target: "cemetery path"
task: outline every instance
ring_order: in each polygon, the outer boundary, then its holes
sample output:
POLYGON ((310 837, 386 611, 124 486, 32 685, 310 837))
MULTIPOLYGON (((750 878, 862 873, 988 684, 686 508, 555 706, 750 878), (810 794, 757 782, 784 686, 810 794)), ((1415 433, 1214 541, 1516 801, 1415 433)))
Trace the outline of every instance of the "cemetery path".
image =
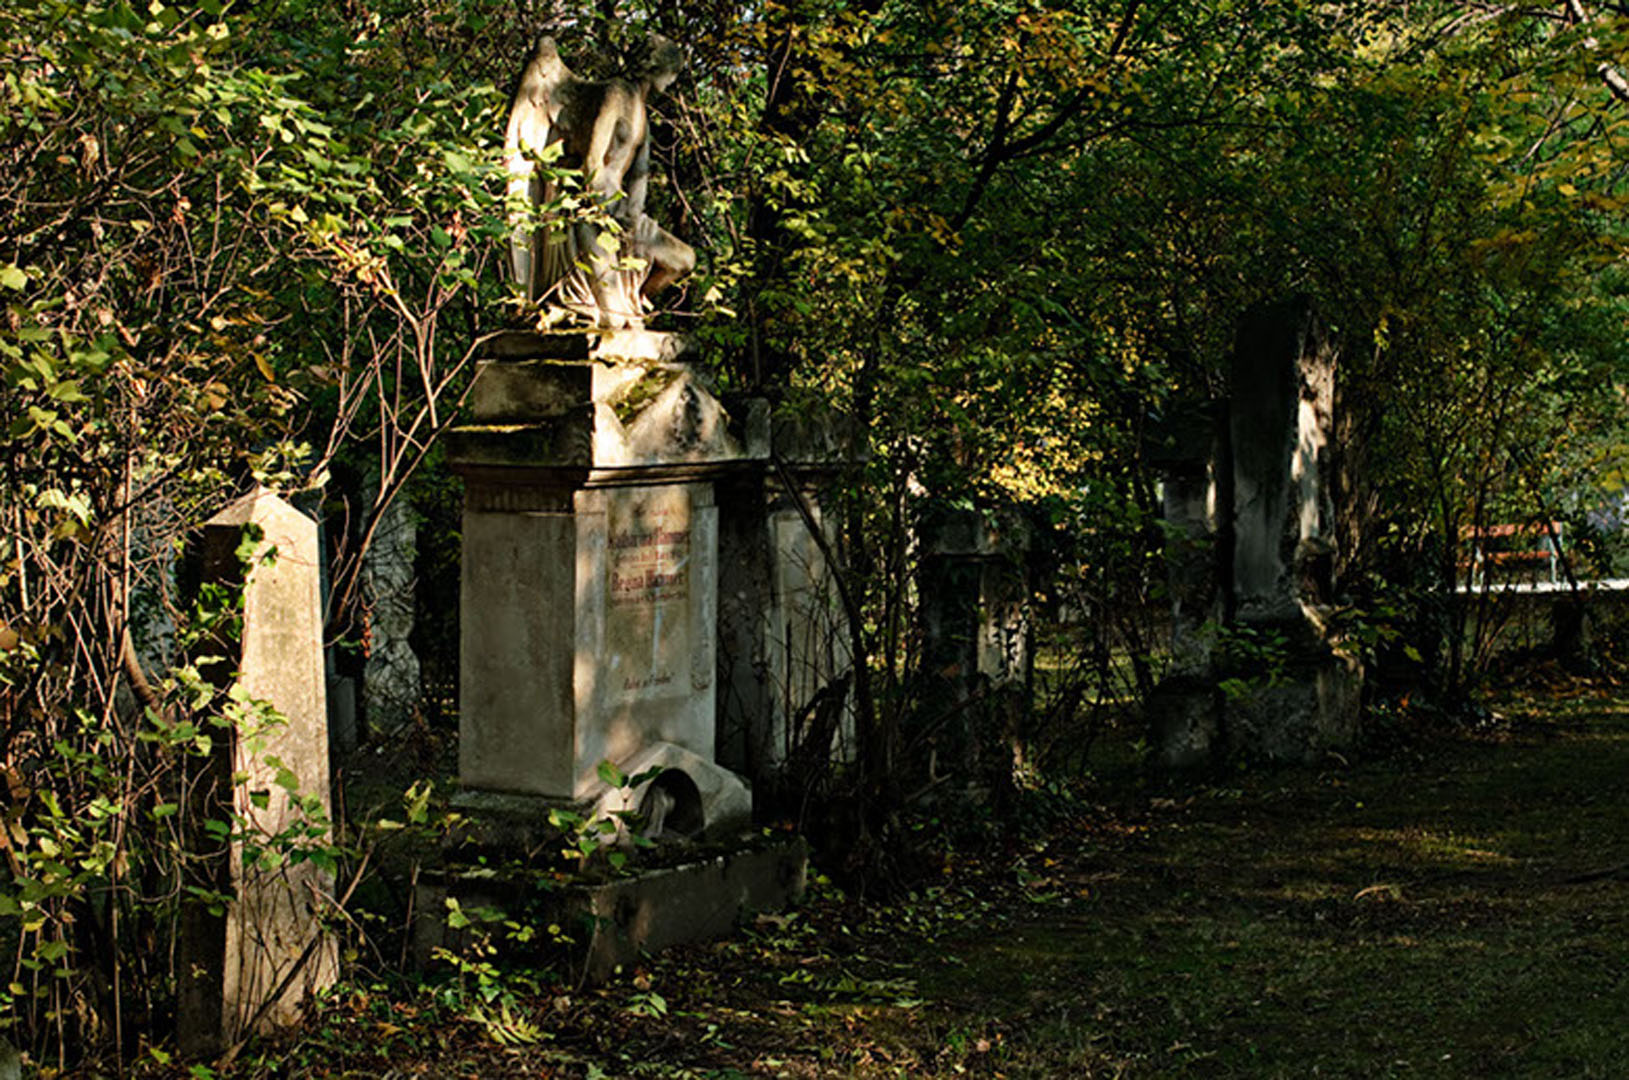
MULTIPOLYGON (((1129 789, 1097 806, 1057 805, 1052 826, 994 856, 948 856, 942 877, 895 906, 865 908, 826 887, 793 916, 764 918, 738 939, 668 953, 607 989, 525 995, 510 1033, 540 1041, 501 1047, 467 1021, 431 1036, 400 1019, 355 1058, 353 1076, 1006 1077, 1624 1076, 1629 1048, 1629 696, 1563 692, 1501 706, 1502 721, 1483 734, 1419 742, 1367 763, 1256 775, 1163 797, 1129 789), (391 1039, 418 1041, 391 1056, 391 1039)), ((329 1028, 343 1038, 343 1007, 329 1028)))

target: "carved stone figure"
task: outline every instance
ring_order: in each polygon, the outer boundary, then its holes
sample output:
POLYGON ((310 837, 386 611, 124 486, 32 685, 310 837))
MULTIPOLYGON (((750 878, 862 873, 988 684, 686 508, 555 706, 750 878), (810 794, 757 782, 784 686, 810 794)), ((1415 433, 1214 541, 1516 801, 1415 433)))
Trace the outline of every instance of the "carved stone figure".
POLYGON ((511 244, 513 272, 530 300, 554 303, 597 327, 640 329, 651 297, 695 268, 695 251, 656 223, 644 210, 650 169, 646 101, 651 91, 662 92, 675 80, 683 58, 674 43, 653 35, 636 82, 619 77, 597 82, 576 77, 562 62, 554 39, 543 36, 524 70, 510 110, 505 143, 510 192, 540 206, 557 195, 556 184, 534 165, 533 156, 558 143, 558 165, 583 171, 586 190, 595 197, 613 224, 582 222, 517 230, 511 244))

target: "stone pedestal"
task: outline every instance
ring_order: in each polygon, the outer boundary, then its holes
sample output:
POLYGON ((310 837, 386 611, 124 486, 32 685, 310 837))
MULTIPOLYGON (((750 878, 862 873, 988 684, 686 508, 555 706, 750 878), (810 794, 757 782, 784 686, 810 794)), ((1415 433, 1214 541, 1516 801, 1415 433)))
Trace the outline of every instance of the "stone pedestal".
POLYGON ((317 524, 273 494, 260 488, 206 523, 202 543, 202 581, 243 590, 242 629, 237 639, 214 644, 225 656, 210 672, 220 685, 235 684, 248 699, 267 702, 285 718, 283 723, 250 731, 243 723, 225 730, 193 784, 188 826, 211 888, 234 899, 212 911, 206 902, 190 901, 183 908, 179 945, 178 1028, 182 1050, 190 1055, 212 1054, 250 1032, 294 1021, 304 996, 334 983, 338 966, 337 948, 320 923, 333 892, 332 876, 310 862, 246 865, 242 844, 223 842, 207 823, 241 821, 258 837, 276 837, 306 818, 288 787, 330 805, 317 524), (246 580, 243 544, 256 536, 246 580))
MULTIPOLYGON (((678 770, 714 769, 718 550, 714 481, 747 461, 763 440, 732 419, 682 358, 683 340, 669 335, 626 331, 597 334, 507 334, 497 338, 472 390, 471 421, 447 434, 448 457, 467 485, 463 519, 460 780, 465 792, 585 805, 607 794, 597 772, 602 761, 626 765, 656 743, 689 753, 678 770)), ((738 818, 742 800, 732 793, 703 809, 701 828, 712 833, 733 824, 707 814, 738 818)), ((740 780, 711 774, 697 788, 723 790, 740 780)))
POLYGON ((783 910, 803 897, 806 888, 807 848, 800 837, 754 838, 727 851, 699 850, 691 861, 612 880, 541 888, 535 879, 495 877, 488 871, 427 873, 417 886, 412 943, 414 960, 421 968, 430 963, 438 949, 459 953, 469 948, 480 934, 480 927, 450 927, 443 916, 450 899, 466 911, 489 909, 520 914, 531 926, 562 926, 573 939, 560 950, 541 933, 527 943, 505 942, 505 959, 546 963, 567 959, 567 968, 591 985, 608 981, 619 967, 635 965, 643 953, 726 935, 755 915, 783 910))
MULTIPOLYGON (((1361 713, 1363 670, 1355 655, 1330 636, 1314 616, 1303 622, 1282 624, 1268 672, 1259 663, 1232 669, 1232 673, 1247 675, 1244 685, 1221 696, 1222 724, 1230 750, 1255 758, 1283 762, 1315 762, 1329 750, 1347 746, 1357 737, 1361 713)), ((1262 632, 1268 625, 1244 623, 1262 632)))

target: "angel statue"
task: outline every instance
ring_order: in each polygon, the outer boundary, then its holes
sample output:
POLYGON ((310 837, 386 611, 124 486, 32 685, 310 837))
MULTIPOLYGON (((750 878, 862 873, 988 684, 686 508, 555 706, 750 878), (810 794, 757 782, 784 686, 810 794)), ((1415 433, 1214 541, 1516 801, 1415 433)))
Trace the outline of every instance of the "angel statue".
POLYGON ((534 156, 559 143, 557 165, 582 171, 585 187, 612 223, 583 221, 517 229, 510 242, 514 275, 530 300, 551 302, 602 328, 641 328, 651 297, 695 268, 695 251, 645 214, 650 159, 645 99, 653 91, 662 92, 675 80, 683 60, 679 48, 665 38, 652 36, 637 81, 622 78, 594 81, 578 78, 563 64, 553 37, 541 37, 521 77, 509 114, 505 143, 510 195, 523 196, 536 207, 556 198, 556 183, 535 167, 534 156))

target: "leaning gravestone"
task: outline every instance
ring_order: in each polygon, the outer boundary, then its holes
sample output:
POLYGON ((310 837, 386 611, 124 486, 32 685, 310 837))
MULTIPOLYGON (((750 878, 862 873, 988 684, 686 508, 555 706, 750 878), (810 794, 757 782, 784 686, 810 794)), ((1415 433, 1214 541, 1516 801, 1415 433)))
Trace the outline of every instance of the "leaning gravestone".
POLYGON ((300 823, 305 813, 291 801, 288 785, 297 779, 299 792, 329 804, 329 770, 319 589, 319 550, 316 524, 272 492, 259 488, 205 523, 201 547, 202 581, 243 590, 241 631, 235 640, 215 642, 224 653, 211 673, 219 685, 235 684, 246 698, 269 703, 286 721, 257 731, 228 728, 194 781, 194 797, 188 811, 210 889, 232 899, 212 910, 209 902, 189 901, 183 909, 180 939, 179 1034, 184 1052, 210 1054, 249 1033, 294 1021, 304 996, 332 984, 337 974, 337 947, 320 922, 333 892, 332 876, 308 861, 274 867, 246 860, 243 843, 217 841, 203 823, 242 820, 256 836, 273 837, 300 823))

